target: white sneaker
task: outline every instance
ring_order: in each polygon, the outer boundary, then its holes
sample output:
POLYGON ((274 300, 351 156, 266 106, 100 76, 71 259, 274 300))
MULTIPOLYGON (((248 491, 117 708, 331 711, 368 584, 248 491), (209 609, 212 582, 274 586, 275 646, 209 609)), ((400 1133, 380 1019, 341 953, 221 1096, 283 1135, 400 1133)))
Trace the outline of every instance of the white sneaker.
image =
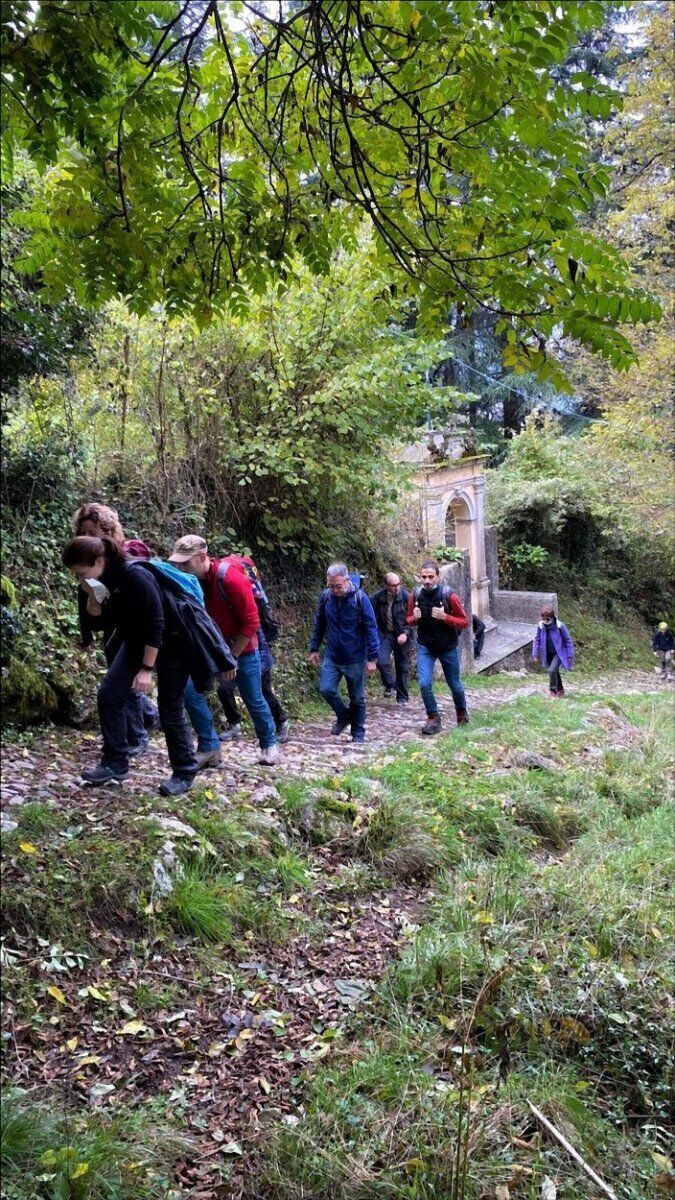
POLYGON ((279 753, 278 746, 275 744, 262 750, 258 758, 258 763, 264 765, 274 765, 278 763, 279 759, 279 753))
POLYGON ((226 730, 220 734, 220 741, 228 741, 243 738, 243 733, 241 724, 235 724, 233 725, 228 725, 226 730))

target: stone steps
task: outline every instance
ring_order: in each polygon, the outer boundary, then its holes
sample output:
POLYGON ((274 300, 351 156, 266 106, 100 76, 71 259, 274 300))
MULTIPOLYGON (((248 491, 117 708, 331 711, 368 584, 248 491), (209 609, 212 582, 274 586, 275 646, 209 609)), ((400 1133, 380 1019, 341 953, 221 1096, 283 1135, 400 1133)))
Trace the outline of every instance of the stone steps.
POLYGON ((481 657, 474 661, 476 673, 494 673, 499 670, 514 668, 525 665, 525 661, 519 662, 518 658, 527 659, 534 638, 536 623, 510 622, 500 621, 496 626, 487 632, 481 657), (517 656, 513 662, 508 661, 513 655, 517 656))

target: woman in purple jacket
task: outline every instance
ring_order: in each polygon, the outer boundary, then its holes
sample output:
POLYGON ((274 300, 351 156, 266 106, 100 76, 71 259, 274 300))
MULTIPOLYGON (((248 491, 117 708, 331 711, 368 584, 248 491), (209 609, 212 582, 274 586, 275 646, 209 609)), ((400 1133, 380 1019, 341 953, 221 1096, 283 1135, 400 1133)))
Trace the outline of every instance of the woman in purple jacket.
POLYGON ((548 605, 541 610, 541 620, 537 628, 532 650, 532 658, 535 662, 539 661, 549 674, 550 686, 550 696, 561 697, 565 694, 560 672, 561 667, 566 670, 572 669, 574 662, 574 647, 569 633, 565 625, 557 619, 554 609, 548 605))

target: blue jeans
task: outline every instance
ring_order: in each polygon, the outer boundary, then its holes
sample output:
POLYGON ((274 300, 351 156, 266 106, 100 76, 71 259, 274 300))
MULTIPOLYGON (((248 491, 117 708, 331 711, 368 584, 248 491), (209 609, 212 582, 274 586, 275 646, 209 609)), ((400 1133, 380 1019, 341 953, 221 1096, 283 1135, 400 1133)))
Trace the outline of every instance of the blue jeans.
POLYGON ((320 693, 333 710, 338 720, 345 723, 350 722, 352 736, 362 740, 365 736, 366 705, 365 700, 365 661, 358 661, 339 665, 327 656, 323 660, 320 679, 320 693), (346 705, 339 692, 340 681, 344 676, 351 705, 346 705))
POLYGON ((260 653, 256 650, 248 653, 242 653, 237 660, 236 684, 254 725, 261 749, 266 749, 276 744, 276 728, 269 706, 263 695, 262 687, 260 653))
POLYGON ((418 643, 417 656, 417 671, 420 690, 425 707, 428 716, 435 716, 439 712, 433 689, 433 675, 435 663, 437 659, 441 664, 446 681, 451 692, 456 709, 463 712, 466 708, 465 692, 460 679, 460 670, 459 653, 457 648, 446 651, 440 654, 434 654, 422 645, 418 643))
POLYGON ((217 749, 220 745, 220 740, 215 727, 211 710, 205 695, 197 691, 191 678, 189 679, 185 692, 185 706, 189 718, 198 738, 198 751, 204 753, 217 749))

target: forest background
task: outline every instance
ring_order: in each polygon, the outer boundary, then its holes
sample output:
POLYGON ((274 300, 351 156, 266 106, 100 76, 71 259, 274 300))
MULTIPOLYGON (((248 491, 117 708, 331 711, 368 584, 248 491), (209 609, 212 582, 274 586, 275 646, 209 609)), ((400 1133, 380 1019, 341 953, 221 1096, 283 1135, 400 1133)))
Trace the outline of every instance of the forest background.
MULTIPOLYGON (((1 329, 3 366, 3 670, 6 712, 19 725, 45 718, 80 722, 92 702, 91 671, 78 653, 75 595, 58 562, 77 505, 94 497, 118 509, 127 533, 141 536, 163 555, 184 531, 203 532, 214 550, 250 549, 282 608, 281 685, 292 706, 310 694, 314 682, 303 662, 307 624, 326 562, 344 557, 373 583, 392 566, 409 578, 423 547, 413 500, 393 462, 397 446, 462 417, 467 454, 487 453, 489 518, 499 527, 502 580, 507 586, 556 590, 588 664, 607 666, 646 662, 648 626, 673 614, 672 439, 673 317, 673 203, 669 156, 672 134, 672 10, 657 3, 575 6, 601 10, 602 21, 576 30, 574 45, 555 49, 554 75, 578 99, 572 127, 591 142, 588 194, 573 223, 580 250, 560 249, 567 288, 589 279, 586 310, 536 329, 504 314, 519 306, 502 294, 499 304, 471 303, 461 287, 440 302, 433 290, 412 287, 377 222, 337 204, 324 221, 302 213, 281 273, 244 263, 236 280, 207 301, 186 272, 201 233, 179 227, 162 294, 140 237, 122 271, 116 245, 81 236, 90 129, 67 160, 39 110, 3 142, 2 245, 4 276, 1 329), (617 285, 614 249, 620 252, 631 273, 617 285)), ((261 184, 247 161, 233 174, 246 221, 261 210, 261 184)), ((199 42, 201 5, 194 3, 184 21, 196 62, 208 68, 212 46, 199 42)), ((79 54, 114 75, 120 64, 83 45, 70 48, 69 71, 79 54)), ((31 54, 57 57, 47 18, 32 40, 31 54)), ((20 72, 36 66, 16 58, 5 102, 11 111, 20 72)), ((242 226, 237 235, 248 245, 264 232, 242 226)), ((412 35, 424 30, 414 5, 409 11, 412 35)), ((14 4, 15 31, 29 7, 14 4)), ((5 30, 10 53, 16 40, 10 21, 5 30)))

